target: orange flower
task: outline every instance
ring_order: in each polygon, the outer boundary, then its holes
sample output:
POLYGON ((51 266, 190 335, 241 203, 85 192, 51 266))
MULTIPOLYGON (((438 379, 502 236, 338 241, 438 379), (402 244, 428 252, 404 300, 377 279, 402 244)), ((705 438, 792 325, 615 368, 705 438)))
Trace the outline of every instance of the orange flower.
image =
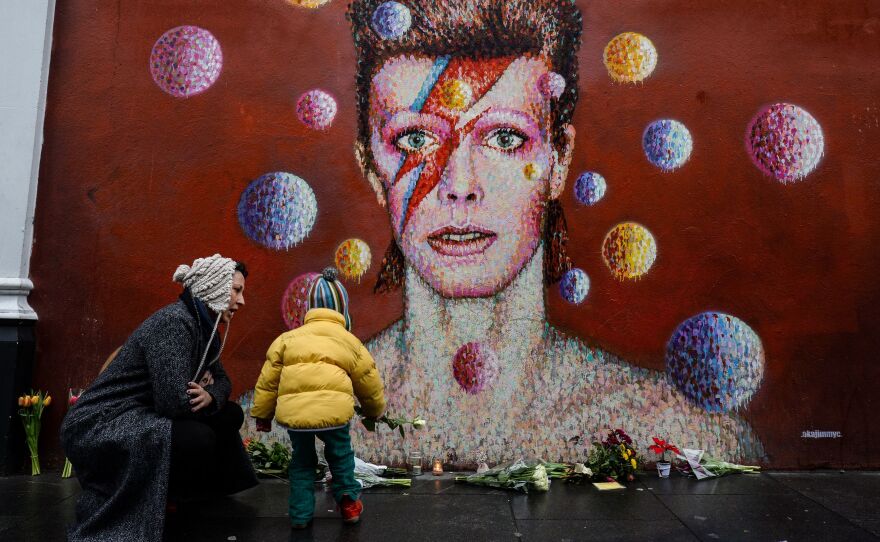
POLYGON ((30 407, 32 403, 31 402, 31 397, 26 395, 22 397, 24 405, 22 406, 26 407, 30 407))
POLYGON ((24 400, 24 396, 20 396, 19 398, 18 396, 18 405, 23 407, 24 406, 25 406, 24 400))
POLYGON ((52 400, 51 396, 47 395, 44 399, 43 405, 45 406, 49 406, 51 404, 51 400, 52 400))
POLYGON ((31 397, 31 404, 34 405, 38 404, 40 399, 39 395, 34 395, 32 396, 31 397))

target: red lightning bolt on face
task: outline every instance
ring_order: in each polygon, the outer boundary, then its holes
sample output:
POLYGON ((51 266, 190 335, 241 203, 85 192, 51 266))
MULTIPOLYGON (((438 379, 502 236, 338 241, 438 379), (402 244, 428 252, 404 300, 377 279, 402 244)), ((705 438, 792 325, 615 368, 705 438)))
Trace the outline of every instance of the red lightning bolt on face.
MULTIPOLYGON (((513 61, 515 57, 508 57, 493 59, 477 59, 457 57, 451 60, 432 88, 420 112, 431 114, 445 119, 454 127, 459 117, 446 106, 442 95, 447 83, 457 80, 469 85, 473 95, 471 105, 478 102, 498 81, 513 61)), ((452 134, 442 142, 434 152, 425 154, 414 152, 407 154, 393 181, 395 185, 408 174, 421 167, 421 171, 406 205, 400 227, 401 232, 414 210, 439 184, 450 158, 463 139, 473 128, 479 115, 460 128, 453 130, 452 134)))

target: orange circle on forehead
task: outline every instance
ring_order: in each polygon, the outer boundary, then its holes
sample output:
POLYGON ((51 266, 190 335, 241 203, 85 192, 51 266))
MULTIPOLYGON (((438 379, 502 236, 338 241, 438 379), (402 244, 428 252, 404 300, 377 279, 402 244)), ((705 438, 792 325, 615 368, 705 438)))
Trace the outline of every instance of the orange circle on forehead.
POLYGON ((450 109, 461 110, 467 108, 470 104, 473 98, 473 92, 470 86, 460 79, 451 79, 443 83, 441 87, 441 102, 443 106, 450 109))

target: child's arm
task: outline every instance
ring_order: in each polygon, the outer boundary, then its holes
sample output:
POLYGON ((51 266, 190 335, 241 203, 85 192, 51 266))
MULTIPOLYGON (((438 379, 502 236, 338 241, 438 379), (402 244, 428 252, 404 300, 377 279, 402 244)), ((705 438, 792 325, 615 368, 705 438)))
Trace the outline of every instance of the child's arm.
POLYGON ((361 346, 359 350, 357 362, 352 371, 351 376, 354 391, 367 417, 378 417, 383 414, 386 404, 383 389, 383 384, 372 356, 365 347, 361 346))
POLYGON ((271 420, 274 416, 277 398, 277 392, 283 364, 284 342, 279 336, 268 349, 263 367, 257 383, 255 387, 254 402, 250 413, 252 417, 260 419, 271 420))

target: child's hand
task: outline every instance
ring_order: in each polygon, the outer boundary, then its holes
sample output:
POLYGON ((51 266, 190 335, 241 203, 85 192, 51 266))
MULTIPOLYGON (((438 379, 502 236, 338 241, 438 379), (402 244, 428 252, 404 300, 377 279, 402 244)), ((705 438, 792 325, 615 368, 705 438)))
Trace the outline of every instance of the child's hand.
POLYGON ((271 432, 271 419, 255 418, 256 424, 256 430, 259 432, 271 432))

